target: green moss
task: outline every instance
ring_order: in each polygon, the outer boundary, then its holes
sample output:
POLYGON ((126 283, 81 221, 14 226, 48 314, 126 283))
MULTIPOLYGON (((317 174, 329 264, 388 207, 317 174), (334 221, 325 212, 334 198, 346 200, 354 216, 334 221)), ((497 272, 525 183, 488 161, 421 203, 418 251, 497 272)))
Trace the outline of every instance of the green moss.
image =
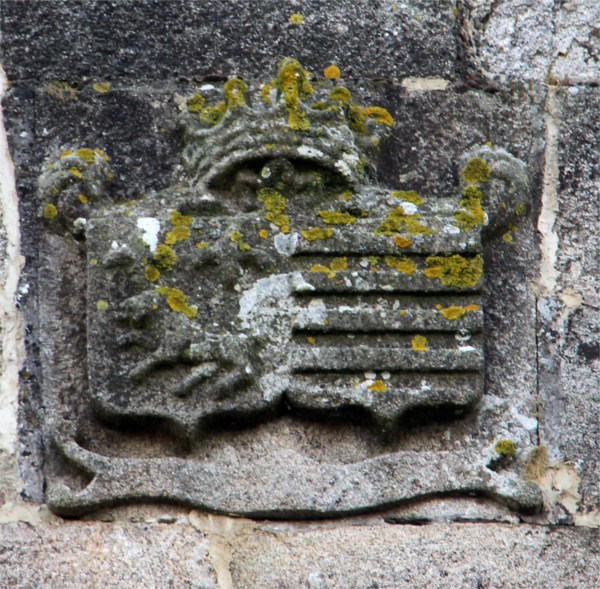
POLYGON ((348 213, 347 212, 331 211, 326 211, 318 211, 317 214, 327 225, 353 224, 356 222, 356 218, 348 213))
POLYGON ((56 218, 58 214, 58 210, 56 206, 54 204, 50 203, 45 206, 43 211, 43 215, 46 220, 52 220, 56 218))
POLYGON ((203 108, 205 104, 205 100, 203 96, 199 93, 195 93, 192 97, 188 98, 186 102, 187 110, 191 113, 195 113, 200 112, 203 108))
POLYGON ((466 165, 463 171, 463 179, 469 184, 474 184, 487 182, 489 179, 491 171, 490 167, 484 159, 480 157, 477 157, 470 160, 466 165))
POLYGON ((410 191, 393 191, 392 194, 393 197, 401 199, 404 201, 417 205, 417 206, 423 204, 425 201, 416 191, 412 190, 410 191))
POLYGON ((300 231, 305 240, 312 241, 330 239, 332 236, 332 228, 327 228, 313 227, 312 229, 300 231))
POLYGON ((511 440, 499 440, 495 445, 495 450, 498 455, 503 456, 514 457, 516 454, 516 450, 514 444, 511 440))
POLYGON ((459 255, 448 256, 450 257, 433 256, 426 259, 425 276, 432 279, 440 279, 443 285, 452 288, 464 289, 476 286, 479 282, 482 276, 483 270, 483 258, 479 255, 471 259, 465 258, 459 255))
POLYGON ((247 86, 244 81, 238 78, 234 78, 227 81, 224 86, 224 92, 228 108, 233 109, 239 107, 246 106, 246 100, 247 86))
POLYGON ((172 248, 164 244, 159 244, 154 253, 153 258, 155 262, 157 267, 163 270, 170 271, 173 269, 176 263, 176 256, 172 248))

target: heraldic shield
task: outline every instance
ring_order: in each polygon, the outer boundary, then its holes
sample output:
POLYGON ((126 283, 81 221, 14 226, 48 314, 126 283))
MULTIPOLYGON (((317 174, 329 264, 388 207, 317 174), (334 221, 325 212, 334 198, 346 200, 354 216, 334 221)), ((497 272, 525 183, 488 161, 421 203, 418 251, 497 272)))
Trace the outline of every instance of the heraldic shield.
MULTIPOLYGON (((76 345, 84 349, 88 393, 73 405, 83 421, 93 419, 113 429, 146 430, 164 426, 184 449, 177 455, 144 457, 94 451, 83 444, 77 420, 58 416, 49 422, 48 435, 63 465, 49 472, 48 502, 58 513, 77 514, 114 502, 146 500, 176 501, 221 512, 274 517, 326 516, 362 512, 429 495, 479 493, 525 511, 540 507, 539 489, 496 467, 501 457, 485 447, 453 451, 394 451, 353 462, 337 463, 283 451, 246 463, 216 463, 185 454, 185 448, 201 445, 206 429, 267 419, 281 411, 327 423, 352 418, 392 438, 410 415, 459 417, 478 403, 484 393, 484 243, 527 207, 528 192, 525 166, 505 151, 484 146, 461 157, 459 196, 427 200, 413 191, 394 191, 374 183, 374 165, 393 117, 382 107, 357 105, 348 89, 327 79, 317 82, 296 60, 286 59, 273 81, 253 89, 237 77, 224 83, 218 103, 197 92, 182 105, 181 123, 185 142, 182 163, 170 188, 118 205, 109 196, 110 170, 105 152, 86 148, 65 150, 40 179, 40 196, 51 242, 68 250, 60 263, 79 265, 88 289, 79 316, 86 329, 76 345), (262 487, 243 485, 250 472, 265 479, 262 487), (84 478, 75 485, 63 474, 69 469, 79 470, 84 478)), ((58 369, 47 367, 49 388, 60 388, 58 369)), ((48 356, 57 355, 48 342, 48 356)))

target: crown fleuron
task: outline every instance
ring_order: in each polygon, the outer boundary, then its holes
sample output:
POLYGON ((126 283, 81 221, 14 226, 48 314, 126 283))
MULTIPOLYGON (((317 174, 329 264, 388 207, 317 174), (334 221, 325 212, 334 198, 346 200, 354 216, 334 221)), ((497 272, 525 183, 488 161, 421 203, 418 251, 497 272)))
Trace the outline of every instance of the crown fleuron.
POLYGON ((183 153, 183 167, 194 184, 207 188, 242 162, 277 157, 296 158, 315 162, 338 171, 352 185, 360 184, 374 171, 371 162, 380 140, 394 123, 387 109, 375 106, 361 106, 355 103, 349 90, 341 84, 339 68, 332 65, 325 69, 323 77, 307 73, 296 59, 286 58, 281 62, 277 78, 252 89, 240 78, 229 79, 222 87, 222 99, 212 103, 200 92, 188 98, 184 106, 183 122, 186 133, 186 147, 183 153))

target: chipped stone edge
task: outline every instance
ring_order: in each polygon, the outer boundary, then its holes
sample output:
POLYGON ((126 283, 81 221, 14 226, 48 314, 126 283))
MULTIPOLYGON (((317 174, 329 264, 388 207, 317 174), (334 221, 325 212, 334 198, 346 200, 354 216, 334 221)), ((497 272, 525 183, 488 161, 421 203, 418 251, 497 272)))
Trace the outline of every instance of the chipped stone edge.
MULTIPOLYGON (((21 270, 25 261, 20 252, 20 223, 14 166, 10 155, 2 111, 0 109, 0 212, 6 239, 6 251, 2 253, 5 278, 0 290, 0 317, 2 342, 0 384, 0 490, 16 494, 19 485, 17 468, 19 374, 24 358, 23 321, 17 306, 17 292, 21 270)), ((4 70, 0 67, 0 100, 2 100, 9 86, 4 70)))

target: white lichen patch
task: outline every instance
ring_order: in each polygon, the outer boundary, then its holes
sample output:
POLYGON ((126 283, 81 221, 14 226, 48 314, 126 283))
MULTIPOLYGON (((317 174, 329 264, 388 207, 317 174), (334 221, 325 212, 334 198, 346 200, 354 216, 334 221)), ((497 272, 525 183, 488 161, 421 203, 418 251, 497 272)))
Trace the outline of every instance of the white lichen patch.
POLYGON ((409 92, 418 92, 441 91, 446 90, 450 83, 449 80, 438 77, 407 77, 402 82, 402 86, 409 92))
POLYGON ((149 248, 151 252, 155 251, 158 244, 158 237, 161 227, 160 222, 158 219, 151 217, 141 217, 137 219, 136 225, 138 229, 142 231, 142 240, 149 248))
POLYGON ((301 157, 304 157, 318 159, 322 159, 326 157, 323 152, 317 149, 307 146, 302 146, 298 147, 297 152, 301 157))
POLYGON ((291 256, 295 253, 298 242, 298 234, 294 233, 288 234, 278 233, 274 239, 274 244, 277 251, 282 255, 291 256))

